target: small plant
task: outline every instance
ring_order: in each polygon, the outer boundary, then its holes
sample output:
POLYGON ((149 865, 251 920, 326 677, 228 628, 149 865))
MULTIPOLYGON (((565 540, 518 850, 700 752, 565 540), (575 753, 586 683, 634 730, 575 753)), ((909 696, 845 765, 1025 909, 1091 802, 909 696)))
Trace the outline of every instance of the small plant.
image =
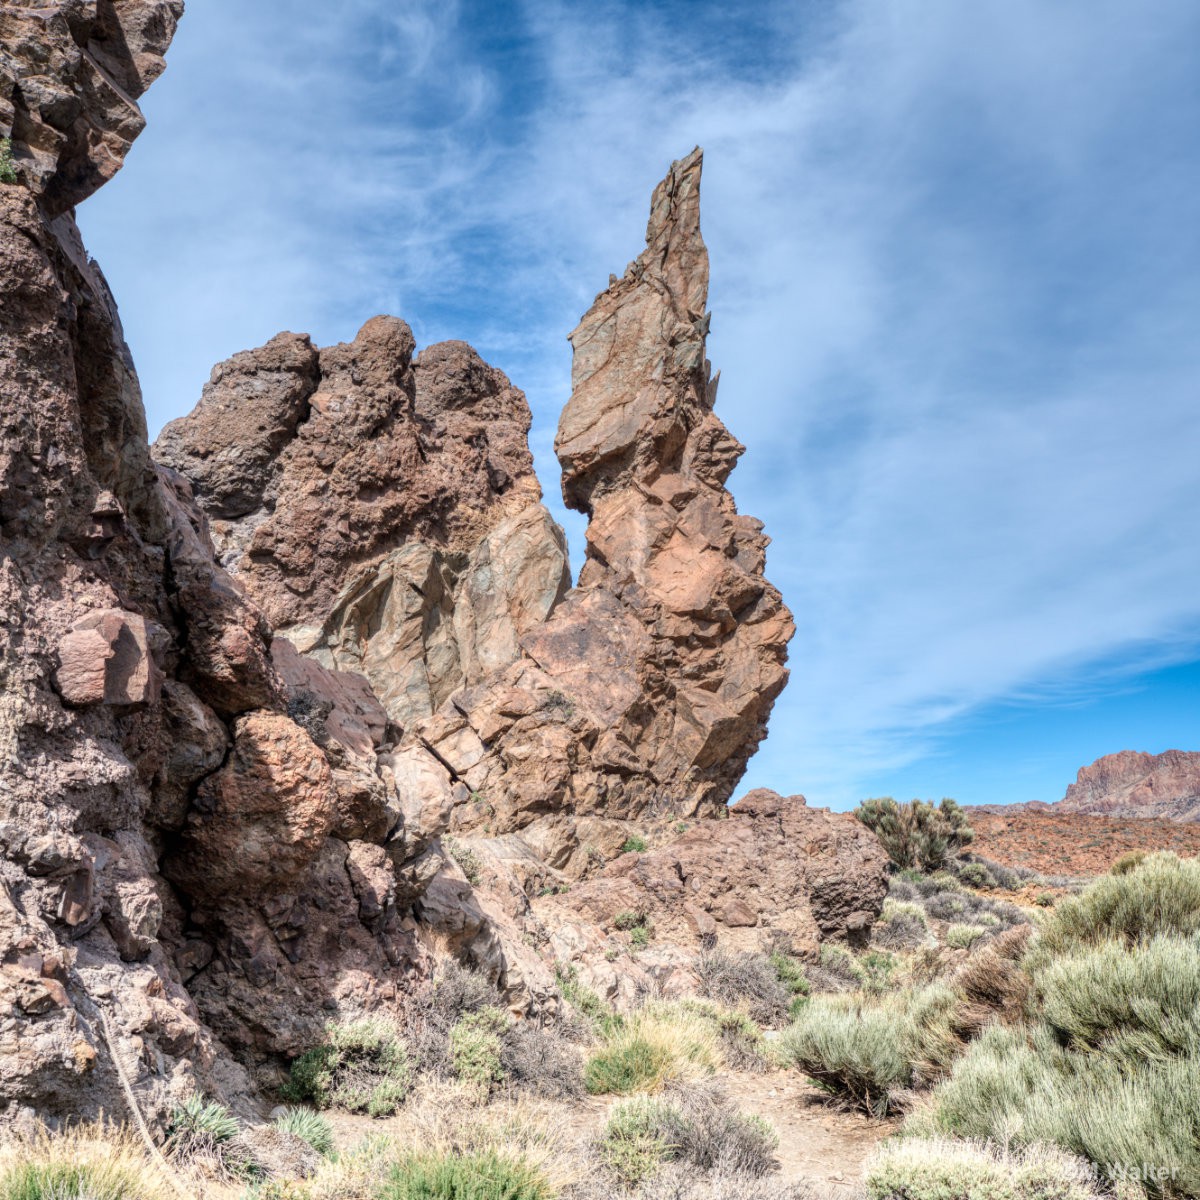
POLYGON ((0 183, 13 184, 19 182, 12 156, 11 140, 5 137, 0 139, 0 183))
POLYGON ((451 1032, 450 1039, 451 1058, 457 1078, 485 1098, 495 1085, 503 1081, 505 1074, 501 1058, 502 1051, 501 1038, 508 1026, 508 1017, 498 1008, 489 1007, 464 1015, 451 1032))
POLYGON ((1145 850, 1132 850, 1124 853, 1115 860, 1110 869, 1110 874, 1118 876, 1128 874, 1141 866, 1148 856, 1145 850))
POLYGON ((410 1155, 394 1166, 384 1186, 378 1193, 379 1200, 552 1200, 554 1193, 544 1174, 522 1157, 491 1149, 464 1153, 431 1153, 410 1155))
POLYGON ((647 842, 641 835, 633 834, 628 837, 623 844, 620 851, 621 854, 632 853, 644 853, 647 849, 647 842))
POLYGON ((556 980, 564 998, 585 1018, 594 1033, 602 1037, 608 1037, 623 1027, 624 1019, 593 991, 580 982, 575 966, 561 963, 556 966, 556 980))
POLYGON ((585 1087, 590 1094, 610 1094, 623 1095, 655 1086, 669 1073, 672 1066, 672 1058, 668 1049, 637 1034, 622 1036, 589 1058, 584 1069, 585 1087))
POLYGON ((443 841, 443 847, 449 855, 458 865, 472 887, 479 887, 481 880, 481 865, 478 855, 471 849, 455 839, 446 837, 443 841))
POLYGON ((280 1091, 284 1099, 294 1103, 310 1102, 319 1108, 337 1107, 378 1117, 391 1116, 403 1101, 410 1089, 410 1069, 407 1051, 396 1024, 386 1017, 367 1017, 347 1023, 331 1023, 327 1028, 325 1042, 301 1055, 292 1063, 289 1080, 280 1091))
POLYGON ((1043 892, 1036 895, 1035 902, 1038 906, 1046 908, 1055 906, 1055 896, 1049 892, 1043 892))
POLYGON ((794 1019, 807 1002, 811 992, 811 986, 803 967, 796 959, 780 951, 775 951, 769 957, 769 961, 779 981, 790 994, 787 1011, 789 1017, 794 1019))
POLYGON ((144 1148, 126 1132, 110 1126, 77 1126, 53 1134, 41 1131, 23 1138, 7 1139, 0 1157, 0 1196, 5 1200, 179 1200, 175 1191, 168 1187, 161 1171, 147 1160, 144 1148))
POLYGON ((321 1155, 327 1157, 333 1153, 334 1147, 333 1131, 328 1121, 317 1112, 307 1108, 297 1107, 290 1107, 274 1121, 275 1127, 281 1131, 299 1137, 321 1155))
POLYGON ((630 945, 636 949, 643 949, 647 947, 651 939, 651 928, 647 925, 643 924, 635 927, 630 931, 630 945))
POLYGON ((656 1098, 639 1096, 613 1106, 600 1139, 599 1148, 601 1160, 626 1188, 636 1188, 659 1171, 662 1165, 674 1156, 678 1149, 670 1140, 673 1113, 664 1102, 656 1098))
POLYGON ((960 865, 958 871, 958 879, 972 888, 991 888, 996 886, 996 882, 991 873, 984 864, 977 862, 968 862, 960 865))
POLYGON ((878 944, 893 950, 912 949, 926 942, 929 936, 929 924, 924 910, 918 903, 889 899, 885 900, 881 914, 872 931, 872 938, 878 944))
POLYGON ((575 706, 573 702, 566 694, 559 690, 552 690, 548 695, 544 706, 549 710, 558 710, 565 721, 570 721, 575 712, 575 706))
POLYGON ((693 1001, 674 1004, 660 1002, 648 1004, 615 1028, 588 1060, 584 1069, 585 1086, 591 1094, 627 1094, 637 1091, 652 1091, 671 1081, 709 1075, 723 1064, 719 1029, 712 1017, 711 1005, 693 1001))
MULTIPOLYGON (((748 953, 734 954, 719 947, 700 955, 696 967, 703 995, 726 1006, 744 1005, 755 1020, 770 1024, 781 1021, 793 997, 793 988, 784 982, 776 966, 774 957, 748 953)), ((793 961, 780 954, 778 959, 790 967, 793 961)), ((803 973, 796 964, 796 968, 802 981, 803 973)), ((807 992, 807 982, 803 981, 803 989, 807 992)))
POLYGON ((688 831, 689 826, 686 821, 681 820, 674 823, 674 831, 678 834, 682 834, 688 831))
POLYGON ((948 927, 945 936, 946 944, 953 948, 969 950, 988 934, 987 928, 978 925, 960 924, 953 924, 948 927))
POLYGON ((612 921, 615 928, 622 931, 629 931, 644 924, 646 920, 646 913, 633 910, 625 910, 616 914, 612 921))
POLYGON ((168 1129, 167 1145, 172 1156, 187 1158, 216 1153, 220 1144, 230 1141, 240 1132, 240 1123, 227 1107, 217 1102, 208 1101, 198 1093, 190 1097, 174 1110, 168 1129))

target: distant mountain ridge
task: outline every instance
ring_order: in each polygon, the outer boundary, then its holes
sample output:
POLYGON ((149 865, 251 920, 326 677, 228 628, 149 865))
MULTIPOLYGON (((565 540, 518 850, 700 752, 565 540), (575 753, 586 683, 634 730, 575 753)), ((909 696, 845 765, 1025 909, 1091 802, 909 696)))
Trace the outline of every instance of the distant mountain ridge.
POLYGON ((1104 756, 1079 770, 1076 781, 1068 787, 1064 798, 1053 806, 1053 811, 1119 817, 1156 817, 1189 822, 1200 821, 1200 752, 1169 750, 1157 755, 1127 750, 1104 756))

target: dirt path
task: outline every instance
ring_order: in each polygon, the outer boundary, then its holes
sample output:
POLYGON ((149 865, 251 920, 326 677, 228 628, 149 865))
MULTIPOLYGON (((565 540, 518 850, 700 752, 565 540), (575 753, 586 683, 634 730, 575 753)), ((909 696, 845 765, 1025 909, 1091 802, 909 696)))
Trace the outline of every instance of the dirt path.
POLYGON ((730 1099, 741 1111, 761 1116, 775 1128, 781 1140, 777 1154, 780 1165, 780 1178, 786 1183, 805 1182, 821 1183, 835 1196, 844 1191, 847 1196, 854 1194, 861 1180, 863 1164, 876 1145, 896 1129, 898 1121, 880 1121, 831 1108, 821 1093, 793 1072, 780 1072, 771 1074, 732 1073, 723 1077, 730 1099))

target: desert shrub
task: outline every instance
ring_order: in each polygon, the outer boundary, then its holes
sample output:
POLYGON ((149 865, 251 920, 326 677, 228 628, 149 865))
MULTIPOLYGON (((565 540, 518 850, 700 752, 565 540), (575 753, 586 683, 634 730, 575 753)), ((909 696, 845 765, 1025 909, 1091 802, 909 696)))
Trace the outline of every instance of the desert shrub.
POLYGON ((806 1003, 812 989, 805 967, 796 959, 790 955, 778 950, 769 955, 769 961, 779 981, 789 993, 788 1017, 794 1017, 802 1006, 806 1003))
POLYGON ((1144 850, 1131 850, 1120 855, 1113 863, 1110 869, 1110 874, 1117 875, 1127 874, 1137 869, 1146 860, 1148 853, 1144 850))
POLYGON ((727 1006, 743 1005, 754 1020, 766 1024, 775 1024, 785 1016, 793 996, 792 988, 783 981, 771 958, 761 954, 734 953, 718 948, 700 955, 696 969, 701 983, 702 995, 727 1006))
POLYGON ((962 924, 990 925, 999 928, 1008 928, 1028 923, 1028 917, 1016 906, 1006 901, 992 899, 974 892, 953 888, 932 892, 924 901, 925 912, 932 918, 962 924))
POLYGON ((903 1139, 887 1143, 869 1159, 864 1177, 868 1200, 1094 1200, 1095 1192, 1092 1170, 1086 1162, 1053 1146, 1036 1145, 1020 1151, 1011 1151, 995 1145, 944 1139, 903 1139))
POLYGON ((644 853, 647 849, 647 842, 642 836, 634 834, 629 836, 622 845, 620 852, 622 854, 634 852, 639 853, 644 853))
POLYGON ((819 949, 819 966, 822 972, 849 987, 856 988, 862 985, 862 974, 854 955, 844 946, 837 943, 822 943, 819 949))
POLYGON ((227 1107, 215 1101, 208 1101, 198 1093, 192 1095, 174 1110, 167 1127, 166 1150, 172 1158, 186 1164, 199 1160, 207 1160, 220 1170, 228 1156, 236 1174, 236 1155, 228 1154, 230 1144, 240 1132, 240 1123, 227 1107))
POLYGON ((334 1150, 333 1130, 328 1121, 317 1112, 310 1109, 298 1107, 289 1107, 274 1122, 275 1127, 281 1131, 299 1137, 321 1155, 329 1156, 334 1150))
POLYGON ((0 183, 11 184, 19 182, 12 157, 11 139, 5 137, 0 139, 0 183))
POLYGON ((970 949, 987 936, 988 931, 986 927, 980 925, 960 924, 952 924, 947 929, 945 935, 946 944, 957 949, 970 949))
POLYGON ((865 800, 854 812, 855 817, 875 833, 894 865, 902 869, 919 867, 927 871, 935 871, 943 867, 961 849, 973 840, 974 834, 963 811, 955 801, 945 798, 937 805, 927 801, 915 800, 901 805, 890 797, 865 800))
POLYGON ((1124 874, 1100 876, 1078 896, 1059 903, 1043 927, 1039 941, 1042 960, 1077 946, 1095 946, 1116 938, 1130 945, 1163 934, 1191 935, 1200 929, 1200 860, 1182 859, 1169 852, 1150 855, 1139 865, 1124 874))
POLYGON ((968 958, 955 972, 951 984, 962 1000, 953 1017, 953 1027, 956 1033, 965 1040, 975 1037, 995 1018, 1011 1022, 1020 1019, 1030 984, 1029 975, 1020 967, 1019 958, 1028 939, 1028 925, 1001 934, 968 958))
POLYGON ((99 1126, 74 1128, 60 1133, 41 1132, 31 1137, 9 1140, 0 1149, 0 1200, 178 1200, 161 1174, 147 1159, 143 1148, 121 1129, 99 1126))
POLYGON ((1008 891, 1017 890, 1027 877, 1036 873, 1026 869, 1010 867, 973 852, 971 856, 972 861, 982 865, 991 877, 993 881, 993 886, 1008 891))
POLYGON ((465 1014, 502 1005, 502 999, 498 990, 483 974, 448 957, 436 961, 433 977, 419 989, 406 1008, 405 1040, 414 1069, 440 1077, 450 1077, 454 1074, 449 1045, 450 1032, 465 1014))
POLYGON ((1063 1045, 1078 1050, 1102 1050, 1128 1065, 1200 1051, 1200 953, 1195 943, 1176 938, 1159 937, 1148 943, 1128 947, 1118 941, 1056 959, 1038 972, 1035 1005, 1038 1014, 1063 1045))
POLYGON ((872 929, 872 939, 878 944, 892 950, 910 949, 923 943, 929 937, 929 927, 925 912, 921 905, 910 901, 900 901, 890 898, 885 901, 880 917, 872 929))
POLYGON ((1056 904, 1055 896, 1049 892, 1041 892, 1035 898, 1035 903, 1041 907, 1052 907, 1056 904))
POLYGON ((581 1056, 578 1050, 554 1030, 538 1026, 529 1021, 511 1022, 501 1036, 500 1063, 502 1074, 516 1089, 550 1099, 568 1099, 581 1096, 584 1091, 581 1056))
POLYGON ((585 1086, 590 1094, 628 1094, 632 1092, 656 1090, 668 1081, 710 1074, 723 1064, 718 1033, 711 1018, 696 1004, 653 1003, 645 1006, 612 1031, 601 1046, 589 1057, 584 1069, 585 1086))
POLYGON ((954 875, 944 870, 940 870, 929 874, 923 874, 917 873, 913 881, 917 890, 922 897, 927 898, 942 893, 949 892, 962 893, 962 886, 954 875))
POLYGON ((900 992, 876 1002, 841 996, 814 998, 781 1037, 781 1058, 799 1067, 819 1086, 838 1099, 874 1115, 884 1115, 903 1090, 943 1072, 958 1047, 950 1025, 957 998, 948 987, 933 985, 917 992, 900 992))
POLYGON ((931 1108, 910 1121, 909 1131, 918 1134, 940 1133, 1026 1145, 1039 1142, 1056 1144, 1093 1162, 1103 1174, 1144 1176, 1151 1197, 1193 1196, 1200 1187, 1200 1056, 1193 1054, 1132 1067, 1119 1063, 1106 1053, 1073 1053, 1061 1046, 1048 1026, 1040 1024, 1029 1029, 993 1026, 969 1047, 948 1078, 934 1090, 931 1108), (1170 1175, 1164 1183, 1150 1178, 1160 1170, 1170 1175))
POLYGON ((763 1119, 735 1112, 718 1089, 692 1087, 664 1098, 639 1096, 615 1105, 605 1126, 599 1145, 601 1159, 625 1186, 637 1186, 657 1173, 664 1163, 677 1160, 703 1172, 719 1171, 754 1177, 762 1175, 772 1168, 779 1138, 763 1119))
POLYGON ((996 882, 990 871, 982 862, 971 861, 959 864, 957 872, 960 881, 973 888, 990 888, 995 886, 996 882))
POLYGON ((410 1069, 408 1055, 397 1025, 387 1017, 374 1016, 352 1021, 327 1025, 325 1042, 301 1055, 292 1063, 289 1080, 280 1091, 284 1099, 296 1103, 310 1102, 319 1108, 335 1107, 376 1117, 391 1116, 404 1100, 410 1088, 410 1069))
POLYGON ((465 1154, 437 1153, 409 1155, 396 1164, 383 1187, 378 1193, 379 1200, 552 1200, 553 1192, 545 1174, 521 1157, 493 1150, 465 1154))
POLYGON ((503 1082, 505 1075, 502 1060, 501 1036, 507 1031, 508 1021, 506 1014, 497 1008, 489 1007, 464 1015, 450 1033, 450 1053, 456 1077, 486 1098, 495 1084, 503 1082))

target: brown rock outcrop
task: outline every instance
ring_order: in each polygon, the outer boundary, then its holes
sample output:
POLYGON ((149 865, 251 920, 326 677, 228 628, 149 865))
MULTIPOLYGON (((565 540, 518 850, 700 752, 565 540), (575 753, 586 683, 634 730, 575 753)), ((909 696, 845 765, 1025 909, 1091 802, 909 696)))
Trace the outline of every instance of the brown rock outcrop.
POLYGON ((361 682, 322 674, 330 700, 326 750, 287 714, 312 717, 272 662, 270 629, 260 610, 216 563, 207 524, 186 480, 151 461, 139 388, 108 285, 84 250, 70 208, 113 174, 143 121, 134 100, 156 75, 182 5, 174 0, 40 0, 5 4, 0 12, 0 136, 11 138, 19 182, 0 185, 0 671, 0 1124, 33 1113, 77 1119, 127 1111, 112 1054, 123 1056, 144 1113, 161 1113, 196 1087, 243 1105, 253 1097, 252 1080, 227 1052, 233 1046, 252 1069, 312 1042, 331 1015, 393 1001, 419 954, 407 911, 398 911, 376 870, 397 819, 373 760, 386 721, 361 682))
POLYGON ((1180 821, 1200 821, 1200 752, 1170 750, 1157 755, 1131 751, 1124 751, 1102 757, 1079 771, 1076 782, 1068 786, 1064 799, 1055 804, 1051 811, 1118 817, 1141 817, 1164 818, 1180 821))
POLYGON ((733 951, 769 952, 778 948, 813 961, 822 939, 864 941, 880 910, 887 887, 887 857, 874 836, 850 816, 807 807, 803 796, 783 797, 763 788, 746 794, 722 819, 702 818, 663 847, 622 854, 594 876, 572 886, 568 894, 549 895, 534 901, 534 910, 548 932, 555 956, 585 966, 592 976, 612 974, 602 964, 629 945, 618 919, 633 914, 654 933, 649 949, 638 959, 659 984, 673 976, 685 991, 692 983, 687 973, 700 950, 719 944, 733 951))

